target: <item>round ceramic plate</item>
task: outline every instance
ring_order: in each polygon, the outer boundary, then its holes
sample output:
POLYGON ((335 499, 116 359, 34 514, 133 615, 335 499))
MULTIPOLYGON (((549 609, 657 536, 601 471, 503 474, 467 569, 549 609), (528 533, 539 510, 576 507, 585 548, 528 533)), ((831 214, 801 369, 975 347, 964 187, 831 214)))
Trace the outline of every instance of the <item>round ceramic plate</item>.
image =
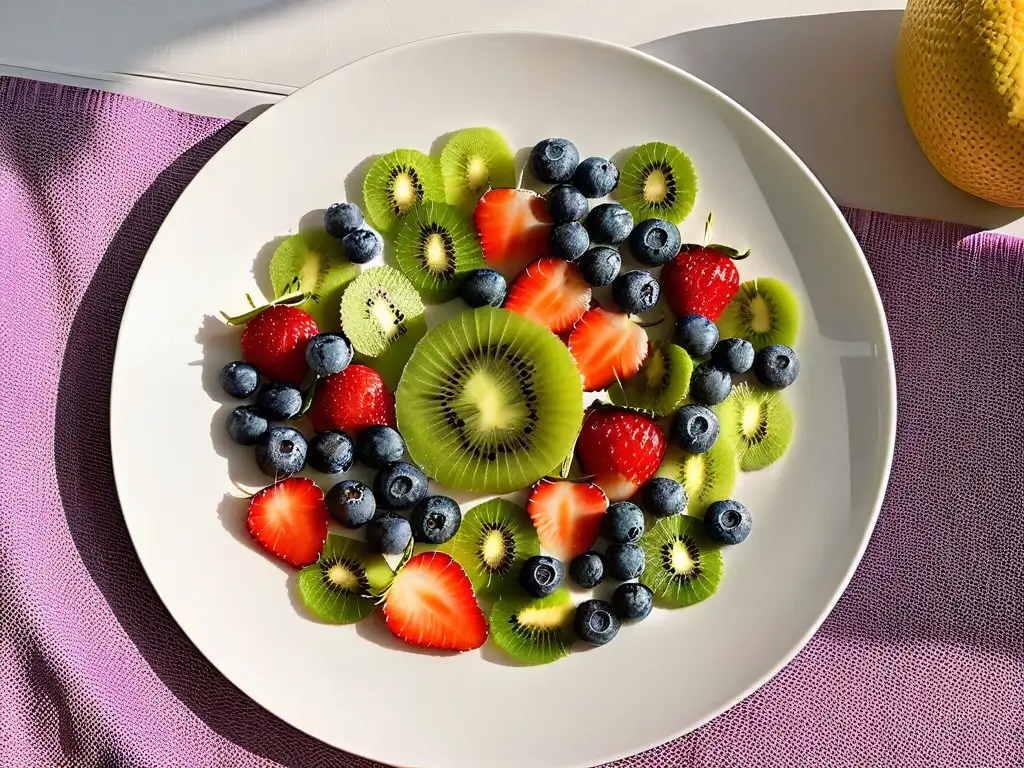
POLYGON ((857 563, 877 515, 890 465, 896 419, 893 362, 882 308, 863 255, 836 207, 798 158, 759 122, 718 91, 669 65, 624 47, 570 37, 523 33, 485 33, 436 39, 369 56, 308 86, 259 117, 207 164, 170 212, 138 274, 121 326, 113 382, 111 423, 114 470, 126 522, 142 563, 167 608, 202 653, 248 696, 290 724, 336 747, 394 765, 449 768, 590 766, 652 747, 703 724, 764 683, 799 650, 833 606, 857 563), (751 508, 756 522, 750 540, 725 552, 726 572, 719 593, 694 608, 656 612, 606 645, 540 668, 510 665, 493 646, 456 656, 417 653, 392 638, 379 616, 348 628, 317 623, 302 612, 295 593, 296 573, 261 552, 244 532, 245 505, 232 483, 264 485, 248 451, 229 443, 223 428, 230 404, 217 385, 218 368, 239 356, 238 333, 218 320, 218 310, 243 311, 245 292, 266 291, 266 265, 276 237, 321 224, 323 207, 336 200, 356 199, 368 158, 401 146, 427 151, 447 132, 475 125, 495 126, 514 144, 520 168, 531 145, 548 136, 570 136, 582 154, 621 157, 622 150, 655 139, 682 147, 692 158, 701 183, 695 209, 681 228, 684 242, 699 241, 707 213, 715 212, 715 240, 754 251, 741 265, 741 277, 776 276, 794 286, 802 308, 801 379, 786 393, 797 416, 796 436, 785 458, 767 470, 741 475, 735 494, 751 508))

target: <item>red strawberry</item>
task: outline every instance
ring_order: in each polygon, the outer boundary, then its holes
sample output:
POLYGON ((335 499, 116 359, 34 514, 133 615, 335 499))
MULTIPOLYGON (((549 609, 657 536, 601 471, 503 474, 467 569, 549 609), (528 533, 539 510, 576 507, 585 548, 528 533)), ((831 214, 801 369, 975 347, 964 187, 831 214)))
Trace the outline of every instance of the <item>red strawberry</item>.
POLYGON ((527 510, 536 529, 542 546, 567 563, 577 555, 590 550, 596 541, 609 503, 608 498, 601 488, 592 483, 542 479, 532 489, 527 505, 527 510))
POLYGON ((488 191, 479 201, 474 212, 474 221, 481 240, 482 250, 488 265, 500 271, 508 277, 513 278, 529 263, 548 254, 548 243, 551 227, 551 220, 545 199, 530 190, 501 188, 488 191))
POLYGON ((307 371, 305 352, 307 341, 319 333, 318 326, 312 317, 302 309, 285 305, 276 305, 266 309, 247 322, 241 341, 243 359, 255 366, 265 378, 301 385, 307 371))
POLYGON ((650 416, 633 410, 600 405, 591 408, 586 415, 576 446, 576 451, 584 472, 594 475, 594 480, 613 501, 628 499, 658 470, 666 450, 666 441, 663 433, 650 416))
POLYGON ((584 391, 604 390, 618 379, 623 381, 634 375, 641 367, 648 354, 648 341, 646 333, 640 325, 625 314, 597 308, 585 313, 573 329, 568 342, 569 349, 583 378, 584 391))
POLYGON ((437 551, 428 551, 412 557, 395 578, 387 593, 384 612, 387 625, 396 636, 410 644, 447 650, 465 651, 480 647, 488 637, 488 625, 475 597, 470 580, 460 565, 447 554, 437 551))
POLYGON ((308 478, 293 476, 265 488, 253 496, 250 502, 247 524, 250 533, 265 549, 293 566, 302 567, 316 562, 323 550, 328 528, 328 514, 322 489, 308 478))
POLYGON ((680 318, 693 313, 701 315, 715 322, 738 291, 740 279, 735 261, 745 258, 750 253, 740 254, 733 249, 717 245, 684 245, 677 256, 663 267, 660 279, 663 292, 674 313, 680 318))
POLYGON ((366 426, 377 425, 396 426, 394 398, 377 372, 364 365, 352 364, 340 372, 320 381, 317 386, 308 416, 317 432, 336 430, 349 432, 353 437, 366 426))
POLYGON ((532 263, 513 283, 504 307, 549 328, 553 332, 557 334, 570 329, 588 309, 592 294, 591 287, 583 278, 577 267, 559 258, 543 258, 532 263))

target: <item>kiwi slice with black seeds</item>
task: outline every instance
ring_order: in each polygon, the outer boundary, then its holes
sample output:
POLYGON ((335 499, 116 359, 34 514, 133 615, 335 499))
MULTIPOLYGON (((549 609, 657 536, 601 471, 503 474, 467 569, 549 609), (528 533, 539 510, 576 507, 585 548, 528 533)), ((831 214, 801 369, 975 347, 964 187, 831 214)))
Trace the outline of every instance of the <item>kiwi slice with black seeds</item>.
POLYGON ((397 149, 377 159, 370 167, 364 181, 363 190, 366 212, 374 225, 382 233, 393 231, 403 217, 416 206, 426 201, 444 201, 444 186, 439 167, 435 161, 419 151, 410 149, 397 149))
POLYGON ((464 129, 456 133, 447 141, 440 155, 440 166, 445 188, 445 198, 448 203, 472 211, 481 196, 491 188, 511 188, 516 186, 514 156, 508 144, 499 132, 490 128, 480 127, 464 129))
POLYGON ((269 276, 276 297, 297 293, 307 293, 311 297, 298 306, 312 315, 321 331, 336 331, 339 327, 339 308, 344 288, 359 274, 359 268, 344 258, 340 242, 323 230, 311 230, 293 235, 285 239, 272 255, 269 266, 269 276))
POLYGON ((368 551, 364 543, 336 534, 329 534, 322 554, 317 562, 302 569, 298 581, 298 591, 303 604, 317 617, 330 623, 347 624, 358 622, 372 613, 376 604, 375 594, 380 594, 390 583, 394 575, 385 559, 368 551))
POLYGON ((609 389, 608 394, 612 403, 619 405, 650 411, 658 415, 666 415, 675 411, 684 403, 689 393, 690 379, 694 367, 692 359, 686 351, 677 345, 666 342, 651 345, 650 352, 641 369, 624 383, 618 382, 609 389))
POLYGON ((799 305, 795 294, 787 284, 775 278, 762 277, 747 281, 741 284, 737 293, 718 319, 717 324, 722 338, 737 337, 750 341, 756 352, 772 344, 782 344, 793 347, 798 334, 800 321, 799 305))
POLYGON ((575 605, 570 594, 564 587, 543 598, 534 599, 520 589, 505 595, 494 604, 490 616, 491 636, 497 645, 511 657, 526 664, 542 664, 552 662, 567 656, 574 640, 573 625, 575 605))
POLYGON ((430 329, 415 349, 404 370, 396 395, 397 422, 413 461, 428 475, 441 483, 464 491, 501 494, 527 488, 563 461, 570 452, 583 420, 582 382, 566 346, 546 328, 506 309, 483 307, 461 313, 430 329))
POLYGON ((780 391, 767 389, 744 382, 734 387, 730 396, 718 409, 722 432, 721 438, 730 441, 734 446, 738 455, 740 468, 744 471, 754 471, 768 466, 780 458, 790 444, 794 429, 794 418, 792 410, 780 391))
POLYGON ((710 502, 729 499, 734 489, 738 468, 737 454, 731 442, 720 437, 708 452, 701 454, 691 454, 676 446, 669 447, 655 476, 670 478, 682 484, 688 495, 688 514, 702 519, 707 506, 710 502))
POLYGON ((438 303, 448 301, 457 295, 462 277, 469 272, 483 266, 484 262, 480 244, 472 220, 458 208, 444 203, 427 202, 415 208, 403 219, 396 238, 395 253, 398 265, 427 303, 438 303))
POLYGON ((676 608, 692 605, 709 597, 716 592, 722 576, 723 564, 720 548, 705 533, 703 521, 684 515, 675 515, 661 520, 641 537, 639 544, 645 555, 646 565, 639 582, 650 588, 657 602, 665 607, 676 608))
POLYGON ((691 161, 683 151, 671 145, 660 142, 651 142, 637 147, 629 156, 622 167, 617 194, 619 202, 632 214, 636 223, 651 218, 660 218, 678 225, 685 219, 694 206, 697 190, 697 178, 691 161))

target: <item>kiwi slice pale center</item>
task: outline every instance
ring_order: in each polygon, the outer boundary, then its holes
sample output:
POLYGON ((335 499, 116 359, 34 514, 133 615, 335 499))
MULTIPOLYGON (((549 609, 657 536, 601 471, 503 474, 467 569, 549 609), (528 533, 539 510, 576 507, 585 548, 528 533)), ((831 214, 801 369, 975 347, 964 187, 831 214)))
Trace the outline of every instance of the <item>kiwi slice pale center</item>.
POLYGON ((336 561, 324 569, 324 577, 326 582, 335 587, 350 593, 358 593, 359 588, 362 580, 358 572, 353 569, 352 565, 344 561, 336 561))
POLYGON ((489 167, 486 159, 479 155, 474 154, 467 157, 466 168, 466 180, 467 186, 475 192, 484 188, 487 184, 490 176, 489 167))
POLYGON ((740 418, 740 428, 743 439, 751 443, 759 443, 767 437, 768 425, 767 410, 761 400, 756 398, 751 398, 743 402, 743 408, 740 418))
POLYGON ((415 170, 404 166, 400 166, 392 169, 389 188, 395 214, 403 215, 421 200, 423 195, 423 187, 415 170))
POLYGON ((405 315, 392 301, 385 290, 381 288, 376 290, 366 301, 369 316, 376 321, 388 340, 394 340, 404 335, 407 329, 405 322, 405 315))
POLYGON ((516 429, 525 422, 528 414, 524 401, 514 396, 519 394, 518 389, 505 373, 497 370, 496 375, 485 368, 474 372, 466 381, 462 391, 453 404, 457 413, 464 414, 463 419, 473 430, 488 431, 516 429))
POLYGON ((655 397, 661 393, 665 386, 666 382, 666 362, 664 354, 660 348, 654 347, 652 351, 646 366, 644 368, 646 380, 646 388, 655 393, 655 397))
POLYGON ((670 168, 663 163, 649 168, 643 186, 643 197, 646 202, 653 205, 659 205, 665 203, 671 205, 675 197, 675 184, 670 168))
POLYGON ((566 604, 550 605, 529 605, 513 616, 513 620, 521 627, 529 631, 541 633, 560 629, 564 627, 570 616, 575 610, 575 605, 570 602, 566 604))
POLYGON ((707 479, 707 472, 703 455, 699 454, 691 454, 686 457, 682 472, 684 480, 683 484, 689 495, 695 495, 704 485, 707 479))
POLYGON ((446 229, 438 224, 431 224, 421 229, 419 251, 420 257, 427 270, 432 274, 443 279, 450 279, 454 274, 456 268, 454 242, 446 229))
POLYGON ((690 580, 700 575, 700 556, 699 549, 691 542, 684 538, 675 538, 663 546, 662 555, 663 562, 667 570, 677 576, 690 580))
POLYGON ((767 333, 772 330, 771 319, 772 315, 770 307, 761 294, 755 294, 749 302, 747 309, 748 323, 752 331, 756 333, 767 333))
POLYGON ((481 562, 490 571, 500 572, 507 569, 509 564, 513 561, 515 544, 511 536, 508 536, 502 528, 496 526, 489 529, 483 536, 479 550, 481 562))

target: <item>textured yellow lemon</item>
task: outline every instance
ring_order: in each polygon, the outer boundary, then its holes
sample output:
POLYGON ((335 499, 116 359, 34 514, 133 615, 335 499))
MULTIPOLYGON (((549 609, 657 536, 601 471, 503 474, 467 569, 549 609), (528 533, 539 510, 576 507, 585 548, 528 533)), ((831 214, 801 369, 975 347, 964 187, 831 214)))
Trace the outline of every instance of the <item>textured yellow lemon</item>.
POLYGON ((912 130, 933 166, 950 182, 969 193, 1006 206, 1024 207, 1024 0, 909 0, 902 22, 897 49, 897 77, 900 94, 912 130))

